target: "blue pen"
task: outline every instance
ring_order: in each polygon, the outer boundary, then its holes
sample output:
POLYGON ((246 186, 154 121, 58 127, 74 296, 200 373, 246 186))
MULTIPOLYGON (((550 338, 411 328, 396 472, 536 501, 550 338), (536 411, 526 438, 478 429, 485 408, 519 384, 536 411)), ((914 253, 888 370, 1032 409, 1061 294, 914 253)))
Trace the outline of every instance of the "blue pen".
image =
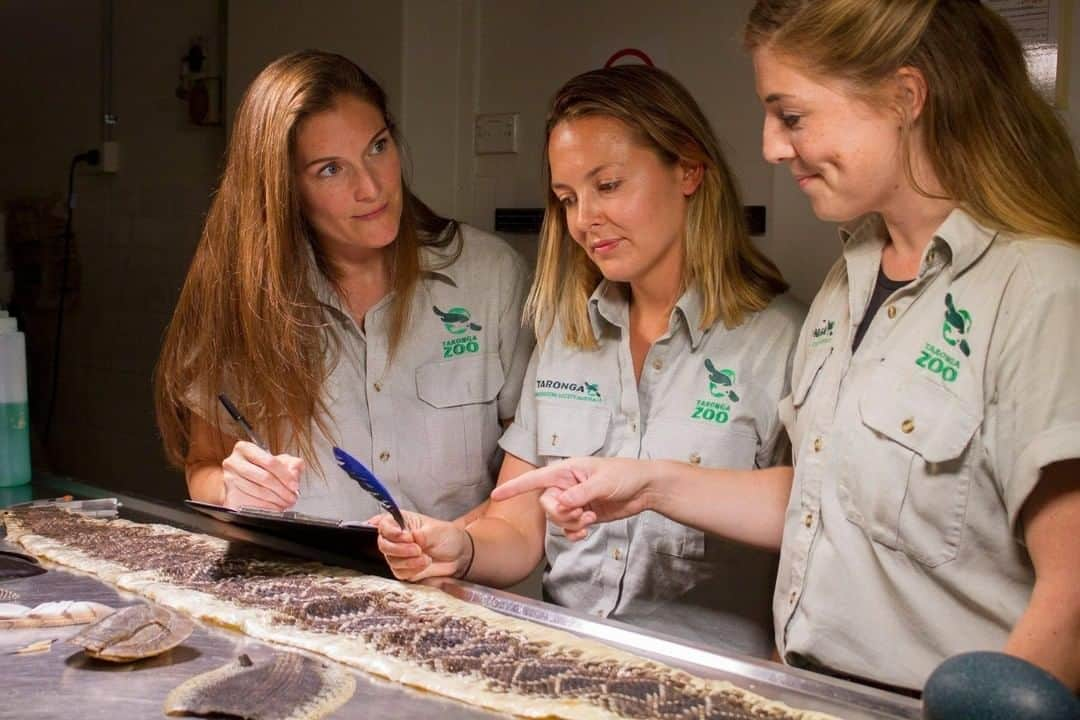
POLYGON ((373 496, 384 509, 391 514, 402 530, 406 529, 404 518, 397 504, 387 490, 370 471, 359 461, 343 450, 335 446, 332 451, 336 460, 341 468, 366 491, 373 496))

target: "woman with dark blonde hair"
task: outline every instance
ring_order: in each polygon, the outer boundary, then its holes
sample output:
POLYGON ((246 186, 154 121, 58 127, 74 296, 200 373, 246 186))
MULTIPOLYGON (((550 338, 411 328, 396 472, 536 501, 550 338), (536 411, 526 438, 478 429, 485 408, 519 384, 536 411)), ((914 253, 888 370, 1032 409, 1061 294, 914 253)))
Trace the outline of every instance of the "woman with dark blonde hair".
POLYGON ((797 343, 790 393, 779 409, 793 443, 794 467, 746 472, 588 458, 549 467, 496 489, 493 500, 543 488, 555 493, 550 520, 575 535, 598 523, 650 510, 717 534, 782 550, 773 606, 777 644, 787 663, 907 690, 918 690, 942 659, 965 651, 998 648, 1044 668, 1076 692, 1080 683, 1080 368, 1080 202, 1080 177, 1075 150, 1054 111, 1032 87, 1020 44, 1000 16, 975 0, 758 0, 745 33, 765 111, 763 146, 768 161, 787 165, 820 218, 842 222, 843 254, 817 295, 797 343))
POLYGON ((450 519, 483 502, 491 487, 501 425, 513 417, 532 339, 519 320, 528 280, 524 264, 502 240, 436 215, 410 191, 403 177, 398 133, 380 86, 346 57, 318 51, 302 51, 282 57, 263 70, 248 89, 237 111, 224 173, 165 340, 157 371, 157 415, 169 459, 184 468, 191 498, 223 505, 294 510, 325 517, 364 520, 379 512, 379 505, 337 468, 331 450, 337 444, 372 468, 403 506, 450 519), (219 392, 231 398, 267 446, 258 446, 218 408, 219 392))
MULTIPOLYGON (((788 390, 785 378, 802 311, 780 295, 787 287, 776 268, 750 242, 737 187, 707 120, 689 93, 668 73, 646 66, 622 66, 583 74, 567 82, 556 96, 548 118, 546 152, 550 182, 536 276, 526 309, 541 340, 527 371, 518 415, 500 442, 506 453, 499 482, 572 455, 664 458, 713 467, 764 468, 779 460, 787 449, 775 407, 788 390)), ((601 528, 576 544, 543 519, 548 499, 536 493, 492 504, 465 528, 411 514, 409 532, 400 532, 386 519, 380 525, 380 545, 397 577, 414 580, 446 574, 501 587, 519 582, 545 557, 544 593, 549 600, 593 615, 616 618, 695 641, 705 640, 743 652, 768 657, 773 647, 768 606, 775 573, 776 553, 725 542, 654 513, 601 528)))

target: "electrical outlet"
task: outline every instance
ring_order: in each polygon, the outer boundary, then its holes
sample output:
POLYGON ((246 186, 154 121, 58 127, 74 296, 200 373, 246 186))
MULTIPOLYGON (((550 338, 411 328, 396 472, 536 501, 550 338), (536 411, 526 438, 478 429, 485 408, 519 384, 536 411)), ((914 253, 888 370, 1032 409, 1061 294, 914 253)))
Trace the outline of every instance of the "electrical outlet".
POLYGON ((505 113, 503 114, 485 114, 476 116, 474 130, 474 147, 476 155, 511 153, 517 153, 517 135, 518 113, 505 113))
POLYGON ((101 155, 102 159, 102 173, 114 173, 118 172, 119 166, 119 143, 116 141, 105 141, 102 145, 101 155))

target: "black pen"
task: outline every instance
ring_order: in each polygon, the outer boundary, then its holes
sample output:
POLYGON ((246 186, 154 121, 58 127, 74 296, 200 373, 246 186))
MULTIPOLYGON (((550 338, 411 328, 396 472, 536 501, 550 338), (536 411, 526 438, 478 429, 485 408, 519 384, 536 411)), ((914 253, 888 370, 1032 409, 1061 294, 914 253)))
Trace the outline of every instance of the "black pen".
POLYGON ((244 431, 247 435, 249 440, 260 448, 269 452, 268 447, 261 440, 255 431, 231 401, 227 397, 223 392, 217 396, 221 403, 229 414, 244 431))

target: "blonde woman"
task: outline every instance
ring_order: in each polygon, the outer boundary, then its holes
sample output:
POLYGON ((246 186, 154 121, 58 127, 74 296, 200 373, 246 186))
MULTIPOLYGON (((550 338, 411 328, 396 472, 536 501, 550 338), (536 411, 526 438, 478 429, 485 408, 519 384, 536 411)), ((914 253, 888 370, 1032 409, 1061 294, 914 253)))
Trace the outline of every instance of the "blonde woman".
MULTIPOLYGON (((548 120, 546 152, 550 181, 536 277, 526 309, 542 339, 527 371, 518 415, 500 442, 507 454, 499 479, 503 483, 528 470, 574 455, 667 459, 710 467, 767 468, 787 449, 775 406, 788 391, 785 376, 802 312, 780 295, 787 287, 775 267, 750 244, 735 183, 706 119, 689 93, 671 75, 645 66, 626 66, 586 73, 569 81, 556 95, 548 120)), ((698 642, 705 641, 764 657, 773 649, 768 606, 775 574, 775 553, 720 540, 655 513, 604 526, 577 544, 546 523, 538 492, 492 505, 466 528, 411 515, 411 531, 403 533, 382 521, 380 545, 398 577, 412 580, 445 574, 502 587, 519 581, 546 557, 544 589, 547 599, 595 616, 615 618, 698 642)))
POLYGON ((1047 669, 1075 692, 1080 686, 1080 402, 1080 332, 1080 178, 1074 148, 1056 115, 1030 84, 1020 45, 1002 20, 978 1, 898 2, 879 0, 758 0, 745 33, 765 111, 765 159, 788 167, 820 218, 840 222, 843 253, 815 300, 798 341, 790 392, 779 408, 794 448, 794 467, 745 472, 587 458, 550 467, 495 490, 494 498, 554 487, 552 520, 572 535, 647 508, 713 533, 782 550, 773 608, 777 643, 787 663, 915 692, 945 657, 975 649, 1001 649, 1047 669))
POLYGON ((520 314, 528 279, 522 261, 499 239, 436 215, 411 193, 402 176, 400 141, 382 89, 348 58, 306 50, 282 57, 263 70, 247 91, 237 113, 224 173, 165 341, 157 373, 157 415, 169 458, 184 468, 191 498, 224 505, 294 510, 324 517, 365 520, 380 507, 336 466, 330 449, 337 444, 369 465, 404 507, 450 519, 483 502, 491 488, 502 424, 512 418, 531 346, 531 333, 521 329, 520 314), (228 394, 268 446, 259 448, 218 408, 217 393, 228 394))

